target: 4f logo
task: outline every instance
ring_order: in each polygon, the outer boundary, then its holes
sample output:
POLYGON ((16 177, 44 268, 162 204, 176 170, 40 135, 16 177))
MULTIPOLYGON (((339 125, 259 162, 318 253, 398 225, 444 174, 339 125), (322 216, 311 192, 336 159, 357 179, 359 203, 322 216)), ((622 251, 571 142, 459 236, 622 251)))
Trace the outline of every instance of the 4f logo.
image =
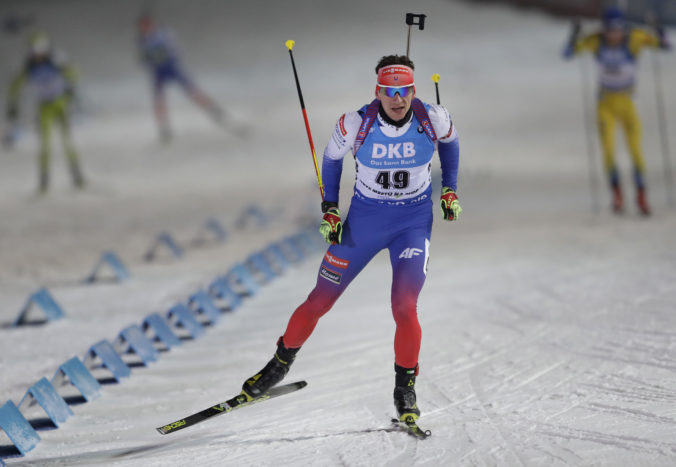
POLYGON ((423 253, 423 250, 416 248, 405 248, 399 256, 399 258, 408 259, 410 259, 414 257, 423 253))

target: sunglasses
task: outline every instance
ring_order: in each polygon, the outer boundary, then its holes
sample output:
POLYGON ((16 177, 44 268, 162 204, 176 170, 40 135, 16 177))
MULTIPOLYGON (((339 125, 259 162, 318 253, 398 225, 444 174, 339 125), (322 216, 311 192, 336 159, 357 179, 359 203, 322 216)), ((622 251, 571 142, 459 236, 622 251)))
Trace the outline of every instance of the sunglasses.
POLYGON ((378 86, 380 92, 385 94, 387 97, 394 98, 398 93, 402 98, 406 97, 415 90, 415 85, 409 85, 407 86, 398 87, 390 86, 378 86))

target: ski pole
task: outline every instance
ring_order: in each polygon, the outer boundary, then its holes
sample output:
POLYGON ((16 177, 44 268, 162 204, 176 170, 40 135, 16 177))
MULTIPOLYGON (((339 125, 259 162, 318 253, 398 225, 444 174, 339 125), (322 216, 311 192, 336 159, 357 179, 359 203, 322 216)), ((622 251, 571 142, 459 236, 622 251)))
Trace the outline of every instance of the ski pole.
POLYGON ((296 42, 292 40, 287 40, 285 44, 289 51, 296 86, 306 129, 315 169, 322 202, 324 199, 324 189, 321 178, 313 141, 304 102, 293 55, 292 50, 296 42))
MULTIPOLYGON (((667 201, 669 207, 674 209, 674 199, 673 180, 667 128, 667 118, 664 103, 663 88, 661 76, 661 70, 659 58, 656 51, 652 51, 652 63, 657 115, 661 146, 666 187, 667 201)), ((656 29, 658 37, 660 37, 660 19, 662 11, 662 4, 657 4, 653 3, 654 12, 649 12, 646 16, 646 22, 651 25, 656 29)))
POLYGON ((439 85, 438 84, 440 79, 440 75, 438 74, 432 74, 432 79, 435 84, 436 97, 436 101, 437 105, 441 105, 440 104, 439 85))
POLYGON ((667 126, 667 120, 663 97, 661 75, 659 59, 656 52, 652 52, 652 58, 655 93, 658 117, 658 121, 663 161, 667 195, 667 201, 670 208, 674 208, 674 195, 672 169, 671 165, 667 126))
POLYGON ((585 130, 586 136, 586 144, 588 157, 589 171, 589 177, 592 213, 599 213, 600 210, 597 178, 595 172, 595 149, 594 138, 591 130, 593 123, 592 119, 590 118, 588 101, 589 91, 587 76, 588 76, 586 59, 582 56, 581 63, 582 97, 585 130))
POLYGON ((408 26, 407 47, 406 56, 409 57, 410 51, 411 31, 411 27, 417 25, 419 30, 423 30, 426 16, 425 14, 420 14, 406 13, 406 23, 408 26))

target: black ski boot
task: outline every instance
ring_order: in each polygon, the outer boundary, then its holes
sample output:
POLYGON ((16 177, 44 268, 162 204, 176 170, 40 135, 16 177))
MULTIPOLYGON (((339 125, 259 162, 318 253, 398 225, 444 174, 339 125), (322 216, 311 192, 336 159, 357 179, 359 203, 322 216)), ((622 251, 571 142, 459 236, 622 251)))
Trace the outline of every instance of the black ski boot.
POLYGON ((405 368, 395 364, 395 376, 394 403, 400 421, 407 422, 411 417, 414 422, 421 415, 416 402, 415 383, 416 377, 418 373, 418 368, 417 364, 414 368, 405 368))
POLYGON ((259 397, 266 393, 268 390, 280 382, 287 374, 299 348, 289 349, 284 346, 282 337, 279 338, 277 350, 273 358, 269 361, 265 367, 256 374, 243 383, 242 394, 246 396, 248 401, 259 397))

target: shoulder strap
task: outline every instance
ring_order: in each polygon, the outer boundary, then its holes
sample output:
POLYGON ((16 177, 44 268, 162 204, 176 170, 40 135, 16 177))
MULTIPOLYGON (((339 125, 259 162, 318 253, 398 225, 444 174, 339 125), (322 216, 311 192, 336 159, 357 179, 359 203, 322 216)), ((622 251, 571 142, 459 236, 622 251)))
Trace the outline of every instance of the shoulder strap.
MULTIPOLYGON (((354 144, 354 153, 357 153, 364 141, 378 114, 380 103, 379 99, 374 99, 366 108, 362 117, 362 123, 357 134, 354 144)), ((437 142, 437 136, 423 102, 416 98, 411 102, 413 113, 422 126, 426 134, 433 142, 437 142)))
POLYGON ((437 136, 435 131, 433 127, 429 116, 422 101, 416 98, 412 102, 411 106, 413 111, 413 113, 420 123, 428 137, 434 142, 438 141, 437 140, 437 136))
POLYGON ((354 148, 354 155, 358 152, 375 120, 379 109, 380 103, 379 99, 374 99, 366 108, 362 116, 362 122, 356 137, 353 148, 354 148))

